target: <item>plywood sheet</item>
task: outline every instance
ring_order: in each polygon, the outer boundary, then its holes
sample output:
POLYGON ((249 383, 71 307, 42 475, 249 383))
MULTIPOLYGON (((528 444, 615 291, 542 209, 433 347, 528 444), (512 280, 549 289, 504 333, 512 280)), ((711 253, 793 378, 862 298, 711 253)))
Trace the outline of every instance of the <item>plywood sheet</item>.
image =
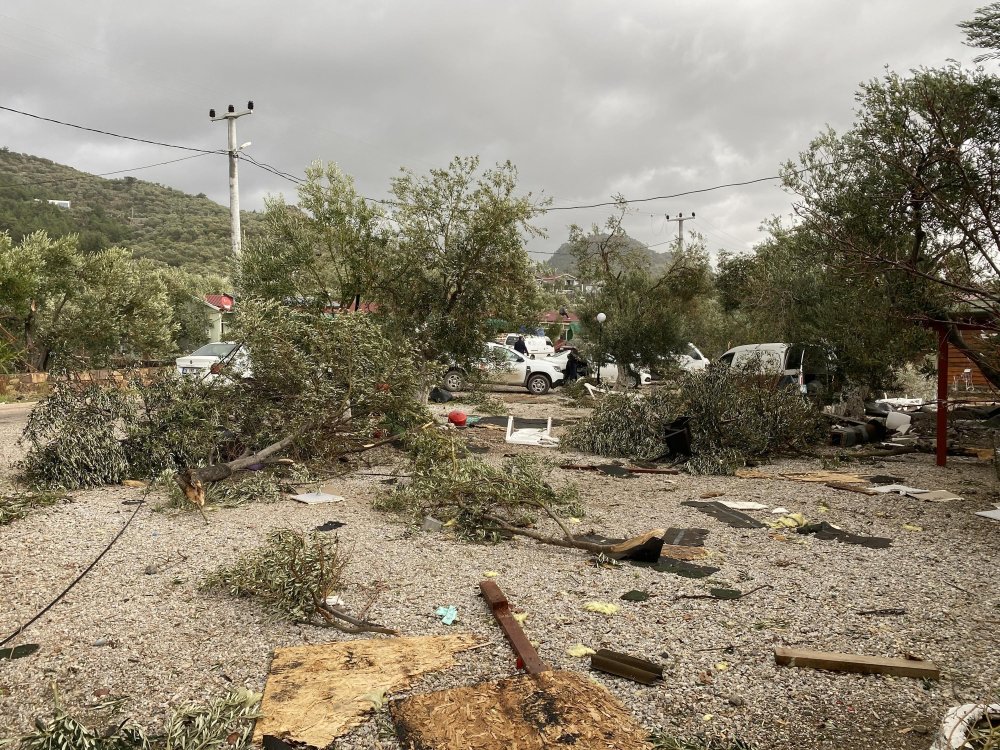
POLYGON ((336 738, 361 723, 363 715, 381 703, 385 693, 400 690, 422 674, 454 666, 454 654, 476 645, 472 633, 438 636, 360 640, 275 649, 261 704, 261 716, 255 727, 254 742, 259 744, 264 734, 320 748, 326 747, 336 738))
POLYGON ((602 685, 575 672, 553 671, 532 675, 520 675, 500 681, 412 696, 392 705, 390 710, 403 747, 412 749, 457 750, 537 750, 566 747, 576 750, 647 750, 646 733, 631 714, 602 685))

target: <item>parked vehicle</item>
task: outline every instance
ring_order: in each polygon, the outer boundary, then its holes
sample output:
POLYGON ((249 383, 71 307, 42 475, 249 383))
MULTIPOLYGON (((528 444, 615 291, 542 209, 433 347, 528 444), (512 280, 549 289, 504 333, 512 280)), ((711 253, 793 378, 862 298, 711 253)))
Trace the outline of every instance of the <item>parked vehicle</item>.
POLYGON ((693 372, 705 370, 709 364, 708 358, 692 343, 688 342, 685 351, 672 356, 682 369, 689 372, 693 372))
POLYGON ((252 377, 248 351, 236 342, 215 342, 204 345, 191 354, 176 359, 177 373, 186 376, 196 376, 209 381, 225 372, 239 378, 252 377))
MULTIPOLYGON (((544 395, 550 388, 563 382, 564 372, 557 364, 543 359, 530 359, 500 344, 489 342, 485 346, 484 358, 476 365, 483 377, 484 382, 495 385, 522 386, 534 395, 544 395)), ((449 391, 463 391, 467 378, 466 372, 459 367, 452 367, 446 372, 442 385, 449 391)))
MULTIPOLYGON (((652 383, 652 373, 646 368, 638 368, 630 366, 627 376, 628 380, 627 386, 633 388, 652 383)), ((616 384, 618 377, 618 368, 613 358, 607 357, 600 367, 600 376, 601 382, 610 385, 616 384)), ((558 353, 547 357, 543 360, 554 364, 565 373, 568 365, 569 349, 564 349, 558 353)), ((583 360, 578 366, 577 373, 579 377, 597 377, 597 368, 593 361, 583 360)))
POLYGON ((496 338, 496 342, 508 348, 513 349, 515 343, 519 337, 523 336, 528 351, 529 357, 547 357, 555 353, 555 348, 553 343, 549 337, 514 333, 502 334, 496 338))
POLYGON ((836 362, 831 353, 822 347, 787 343, 768 343, 737 346, 729 350, 717 359, 715 365, 727 367, 753 374, 774 376, 778 387, 795 387, 803 394, 815 397, 823 396, 833 391, 835 386, 836 362))

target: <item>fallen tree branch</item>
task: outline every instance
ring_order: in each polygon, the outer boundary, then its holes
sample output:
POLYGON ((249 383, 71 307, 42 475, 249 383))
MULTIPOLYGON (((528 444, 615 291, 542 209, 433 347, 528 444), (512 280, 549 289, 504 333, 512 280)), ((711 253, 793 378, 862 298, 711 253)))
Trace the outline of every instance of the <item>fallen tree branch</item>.
POLYGON ((329 626, 346 633, 360 633, 371 632, 392 635, 397 635, 396 630, 355 618, 338 609, 331 607, 324 602, 317 602, 316 610, 324 619, 329 626))

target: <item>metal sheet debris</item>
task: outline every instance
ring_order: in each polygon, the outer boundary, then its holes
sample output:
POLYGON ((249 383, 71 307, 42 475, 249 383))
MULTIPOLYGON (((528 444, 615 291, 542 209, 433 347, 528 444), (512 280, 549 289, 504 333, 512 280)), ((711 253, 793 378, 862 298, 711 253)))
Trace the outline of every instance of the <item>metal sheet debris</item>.
POLYGON ((824 521, 822 522, 802 525, 795 529, 798 534, 811 534, 822 540, 833 540, 847 544, 854 544, 876 549, 883 549, 891 546, 893 540, 886 538, 859 536, 848 532, 824 521))
POLYGON ((764 528, 764 524, 741 512, 727 507, 717 502, 709 502, 683 501, 681 505, 692 507, 723 522, 732 527, 745 529, 758 528, 764 528))
POLYGON ((330 520, 318 526, 316 526, 314 530, 323 532, 335 530, 341 528, 347 524, 344 522, 334 520, 330 520))
POLYGON ((704 546, 704 542, 710 532, 706 529, 696 528, 681 528, 669 527, 663 537, 665 544, 676 546, 690 546, 699 547, 704 546))
POLYGON ((879 493, 894 493, 902 495, 909 495, 913 493, 920 493, 927 492, 928 490, 911 487, 899 484, 892 484, 890 485, 874 486, 867 488, 871 491, 879 493))
POLYGON ((648 685, 663 679, 663 666, 644 659, 634 657, 602 648, 596 651, 591 657, 591 668, 648 685))
POLYGON ((27 657, 37 652, 40 648, 40 644, 30 643, 7 648, 0 648, 0 660, 10 660, 27 657))

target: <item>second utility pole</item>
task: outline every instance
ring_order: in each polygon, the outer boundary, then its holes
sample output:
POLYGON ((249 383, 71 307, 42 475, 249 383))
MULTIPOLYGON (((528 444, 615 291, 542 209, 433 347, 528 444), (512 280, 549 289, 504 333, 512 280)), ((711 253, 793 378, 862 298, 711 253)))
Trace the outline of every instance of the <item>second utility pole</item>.
POLYGON ((666 221, 674 221, 678 222, 678 243, 679 251, 683 253, 684 247, 683 225, 685 221, 696 218, 693 212, 690 217, 686 217, 682 214, 678 214, 676 217, 672 218, 668 215, 666 215, 666 221))
POLYGON ((247 111, 236 113, 234 105, 229 104, 227 113, 217 118, 214 108, 210 110, 210 120, 215 121, 227 120, 228 126, 229 182, 230 191, 231 237, 233 255, 238 258, 241 253, 241 232, 237 165, 238 151, 250 143, 237 146, 236 129, 236 118, 251 114, 254 106, 252 100, 247 103, 247 111))

